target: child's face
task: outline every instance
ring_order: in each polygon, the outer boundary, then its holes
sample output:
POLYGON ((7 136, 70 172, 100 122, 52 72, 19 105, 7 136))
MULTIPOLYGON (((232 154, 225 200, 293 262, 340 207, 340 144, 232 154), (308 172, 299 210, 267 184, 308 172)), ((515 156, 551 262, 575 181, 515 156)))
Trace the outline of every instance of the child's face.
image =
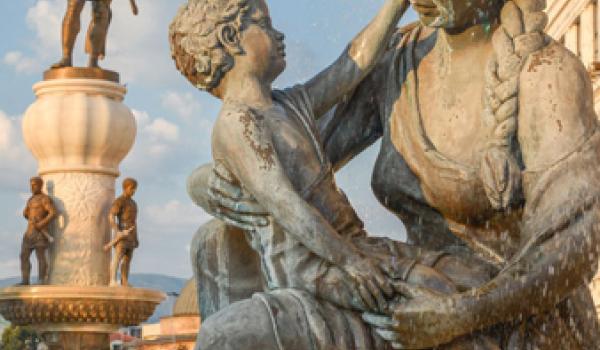
POLYGON ((264 80, 271 82, 280 74, 282 73, 285 67, 285 54, 284 35, 280 32, 273 28, 268 8, 264 0, 252 0, 252 9, 246 21, 246 28, 241 34, 240 42, 241 46, 245 53, 244 58, 248 64, 248 69, 252 70, 254 75, 264 80))

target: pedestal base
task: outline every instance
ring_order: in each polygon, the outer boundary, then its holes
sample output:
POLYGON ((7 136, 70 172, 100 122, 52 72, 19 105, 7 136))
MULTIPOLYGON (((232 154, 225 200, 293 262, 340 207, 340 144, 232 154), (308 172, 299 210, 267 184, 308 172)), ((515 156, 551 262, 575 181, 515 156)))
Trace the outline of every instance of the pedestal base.
POLYGON ((51 69, 44 72, 44 80, 63 79, 99 79, 111 81, 117 83, 119 82, 119 74, 113 71, 106 70, 99 68, 71 67, 67 67, 63 68, 51 69))
POLYGON ((64 350, 68 349, 79 350, 110 350, 110 338, 109 334, 99 334, 80 332, 47 332, 41 334, 42 339, 47 346, 49 350, 64 350))
POLYGON ((11 287, 0 290, 0 314, 14 325, 24 325, 33 327, 42 337, 51 350, 101 350, 108 349, 109 341, 109 335, 123 326, 137 325, 149 318, 153 314, 155 308, 165 297, 164 293, 152 290, 132 288, 116 287, 46 286, 25 286, 21 287, 11 287))

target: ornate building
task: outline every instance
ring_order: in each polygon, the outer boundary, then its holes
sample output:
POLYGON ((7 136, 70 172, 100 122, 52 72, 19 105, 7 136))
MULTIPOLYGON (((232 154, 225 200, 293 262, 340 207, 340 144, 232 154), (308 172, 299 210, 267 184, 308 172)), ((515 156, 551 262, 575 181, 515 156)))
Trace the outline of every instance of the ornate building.
MULTIPOLYGON (((575 54, 579 56, 590 73, 592 79, 594 90, 594 100, 597 112, 600 116, 600 3, 595 0, 547 0, 549 19, 547 30, 548 34, 557 40, 561 42, 575 54)), ((595 299, 598 312, 600 315, 600 273, 591 284, 591 288, 595 299)))
POLYGON ((201 324, 197 299, 197 292, 195 280, 191 279, 182 290, 173 307, 173 311, 172 316, 161 318, 160 323, 154 324, 147 324, 142 326, 142 337, 141 341, 135 342, 130 345, 130 349, 145 350, 193 350, 195 343, 197 334, 201 324))

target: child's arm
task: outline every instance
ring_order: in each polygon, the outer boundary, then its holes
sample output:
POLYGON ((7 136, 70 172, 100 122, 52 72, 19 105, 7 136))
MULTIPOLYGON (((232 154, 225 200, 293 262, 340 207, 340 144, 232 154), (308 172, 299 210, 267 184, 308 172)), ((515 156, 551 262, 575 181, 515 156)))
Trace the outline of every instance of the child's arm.
POLYGON ((409 6, 409 0, 387 0, 385 4, 376 17, 351 41, 349 45, 339 58, 330 66, 308 81, 304 86, 311 99, 314 115, 318 118, 324 114, 344 96, 351 91, 364 79, 377 63, 383 54, 386 48, 399 20, 409 6))
POLYGON ((216 162, 224 162, 244 188, 248 190, 282 228, 286 233, 291 235, 317 255, 343 269, 358 282, 361 295, 369 305, 377 308, 376 304, 385 305, 382 291, 391 295, 392 291, 383 273, 373 262, 361 256, 354 246, 342 238, 318 211, 307 203, 293 187, 278 158, 278 154, 271 140, 271 135, 262 118, 249 111, 240 111, 223 115, 218 120, 213 131, 213 155, 216 162))

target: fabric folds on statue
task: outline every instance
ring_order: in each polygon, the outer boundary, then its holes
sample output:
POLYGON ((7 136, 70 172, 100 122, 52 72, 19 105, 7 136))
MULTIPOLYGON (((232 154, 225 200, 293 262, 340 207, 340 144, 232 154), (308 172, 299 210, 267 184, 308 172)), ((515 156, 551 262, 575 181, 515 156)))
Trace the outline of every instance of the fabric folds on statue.
POLYGON ((343 309, 338 306, 325 301, 319 300, 312 295, 303 291, 295 289, 281 289, 265 293, 257 293, 252 297, 263 301, 273 322, 273 331, 278 342, 281 350, 307 349, 318 350, 345 349, 349 350, 370 349, 386 350, 391 349, 390 345, 374 334, 373 330, 364 324, 359 313, 343 309), (286 331, 286 325, 294 324, 295 328, 304 330, 305 334, 301 334, 299 338, 285 341, 281 333, 286 331), (302 327, 297 327, 299 322, 302 327))

